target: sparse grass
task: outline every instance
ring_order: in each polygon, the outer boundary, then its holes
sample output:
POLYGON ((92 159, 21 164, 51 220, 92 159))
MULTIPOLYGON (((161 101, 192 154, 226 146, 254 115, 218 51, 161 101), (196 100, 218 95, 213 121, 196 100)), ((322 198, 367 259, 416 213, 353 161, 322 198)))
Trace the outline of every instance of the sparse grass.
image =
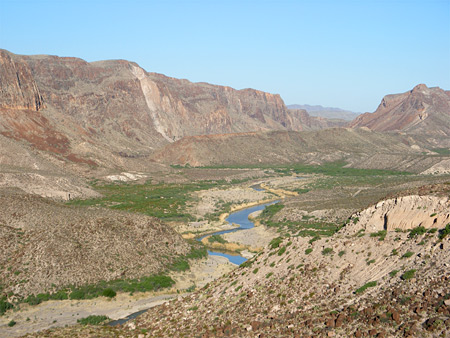
POLYGON ((364 285, 356 290, 355 291, 356 295, 357 294, 364 292, 367 288, 371 287, 375 287, 377 284, 377 282, 376 281, 373 281, 369 282, 364 285))
POLYGON ((208 237, 208 242, 212 243, 217 242, 223 244, 227 243, 227 242, 222 236, 218 235, 210 235, 212 236, 208 237))
POLYGON ((106 321, 110 320, 110 318, 106 316, 102 315, 90 315, 90 316, 76 320, 78 321, 76 322, 82 325, 99 325, 105 322, 106 321))
POLYGON ((206 181, 182 184, 153 184, 149 181, 143 184, 127 183, 119 183, 93 186, 100 193, 105 197, 83 200, 73 200, 67 203, 72 205, 95 206, 107 207, 112 209, 123 210, 140 213, 160 218, 161 219, 175 221, 194 221, 193 217, 187 212, 187 203, 192 200, 191 193, 195 191, 210 189, 214 187, 225 185, 229 186, 228 182, 224 181, 206 181))

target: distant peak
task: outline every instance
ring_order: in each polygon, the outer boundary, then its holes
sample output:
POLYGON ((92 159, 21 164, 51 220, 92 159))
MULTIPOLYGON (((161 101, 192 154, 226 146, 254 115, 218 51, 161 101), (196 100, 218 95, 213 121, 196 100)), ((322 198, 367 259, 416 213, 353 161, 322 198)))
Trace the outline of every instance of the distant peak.
POLYGON ((428 88, 425 84, 419 84, 417 85, 413 88, 411 92, 413 93, 416 92, 422 92, 429 89, 428 88))

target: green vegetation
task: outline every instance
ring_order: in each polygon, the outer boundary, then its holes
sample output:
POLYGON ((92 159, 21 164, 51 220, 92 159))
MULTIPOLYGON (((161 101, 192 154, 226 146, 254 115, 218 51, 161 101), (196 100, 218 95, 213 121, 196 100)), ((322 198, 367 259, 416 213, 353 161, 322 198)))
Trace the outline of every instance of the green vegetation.
POLYGON ((282 247, 278 250, 278 256, 280 256, 285 253, 286 249, 286 247, 284 246, 282 247))
POLYGON ((281 237, 277 237, 277 238, 272 239, 270 243, 269 244, 272 249, 278 248, 281 243, 283 239, 281 237))
POLYGON ((16 322, 13 320, 12 320, 8 323, 8 327, 12 327, 16 325, 16 322))
POLYGON ((371 259, 373 260, 369 260, 365 263, 368 265, 375 263, 375 259, 371 259))
POLYGON ((410 269, 412 270, 409 270, 403 273, 401 277, 402 280, 407 280, 413 278, 415 273, 418 270, 414 269, 410 269))
POLYGON ((309 248, 305 250, 305 254, 307 255, 311 253, 313 250, 312 248, 309 248))
POLYGON ((377 284, 377 282, 376 281, 373 281, 369 282, 364 285, 356 290, 355 291, 356 295, 357 294, 364 292, 367 288, 371 287, 375 287, 377 284))
POLYGON ((6 297, 4 297, 4 296, 0 298, 0 316, 4 314, 7 310, 12 309, 14 307, 12 303, 7 302, 6 297))
POLYGON ((450 149, 446 148, 434 148, 430 149, 430 150, 440 155, 445 156, 450 156, 450 149))
POLYGON ((391 277, 395 277, 396 275, 399 271, 400 270, 394 270, 389 273, 389 274, 391 277))
POLYGON ((189 263, 189 259, 200 259, 206 257, 207 257, 207 249, 203 246, 196 246, 195 247, 196 243, 191 241, 192 246, 191 249, 190 253, 184 256, 181 256, 175 259, 175 260, 170 266, 169 264, 169 269, 175 271, 185 271, 189 269, 190 268, 189 263))
POLYGON ((208 238, 208 242, 212 243, 217 242, 223 244, 227 243, 227 242, 224 238, 219 235, 213 235, 208 238))
POLYGON ((418 226, 410 230, 408 236, 409 238, 413 238, 419 235, 422 235, 426 233, 427 232, 426 228, 422 226, 418 226))
POLYGON ((387 232, 386 230, 381 230, 375 233, 371 233, 370 236, 371 237, 379 237, 379 241, 383 241, 385 239, 387 232))
POLYGON ((186 211, 188 203, 192 198, 190 194, 195 191, 203 190, 228 184, 224 181, 205 181, 193 183, 179 184, 152 184, 149 181, 144 184, 120 183, 94 186, 95 189, 105 197, 83 200, 74 200, 67 203, 74 205, 100 206, 120 210, 142 213, 148 215, 157 217, 161 219, 173 221, 194 221, 193 217, 186 211))
POLYGON ((332 253, 333 253, 333 249, 331 248, 324 248, 322 251, 322 255, 328 255, 332 253))
POLYGON ((110 318, 106 316, 102 315, 90 315, 90 316, 83 318, 77 320, 77 322, 83 325, 99 325, 108 320, 110 320, 110 318))
POLYGON ((345 253, 345 251, 343 250, 339 252, 338 255, 340 257, 342 257, 345 253))
POLYGON ((411 252, 409 251, 407 252, 400 257, 402 258, 409 258, 414 255, 414 252, 411 252))
POLYGON ((450 223, 448 224, 447 224, 445 228, 441 230, 439 235, 439 239, 443 239, 444 238, 448 235, 450 234, 450 223))
POLYGON ((284 208, 284 205, 280 203, 276 203, 276 204, 269 205, 265 207, 261 213, 260 217, 264 219, 269 218, 271 218, 277 213, 284 208))
POLYGON ((109 298, 114 298, 116 296, 116 292, 112 289, 110 288, 106 288, 108 289, 103 290, 102 295, 109 298))

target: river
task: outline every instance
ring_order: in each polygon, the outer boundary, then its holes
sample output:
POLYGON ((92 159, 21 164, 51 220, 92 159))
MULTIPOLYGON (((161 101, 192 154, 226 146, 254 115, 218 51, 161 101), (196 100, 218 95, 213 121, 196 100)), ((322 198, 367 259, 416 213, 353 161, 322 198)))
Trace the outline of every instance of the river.
MULTIPOLYGON (((274 204, 280 201, 274 201, 266 203, 247 208, 233 213, 228 216, 225 220, 230 224, 235 224, 240 226, 233 229, 215 232, 210 234, 199 237, 196 239, 199 241, 208 236, 215 235, 220 235, 224 234, 238 231, 253 228, 255 224, 248 218, 250 214, 256 211, 263 210, 266 206, 274 204)), ((214 256, 221 256, 226 258, 232 263, 237 265, 241 264, 247 260, 246 258, 236 253, 228 253, 217 251, 208 250, 208 254, 214 256)))

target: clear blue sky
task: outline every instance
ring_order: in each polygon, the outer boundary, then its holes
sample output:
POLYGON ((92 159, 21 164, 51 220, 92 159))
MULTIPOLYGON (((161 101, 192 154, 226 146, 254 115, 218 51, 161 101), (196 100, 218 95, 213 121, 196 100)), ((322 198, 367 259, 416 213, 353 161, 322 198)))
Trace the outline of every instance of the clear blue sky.
POLYGON ((450 0, 380 0, 328 1, 324 0, 296 1, 291 0, 187 1, 48 0, 0 0, 0 47, 17 54, 48 54, 79 57, 89 61, 109 59, 126 59, 136 62, 148 71, 161 73, 174 77, 229 86, 240 89, 249 87, 280 94, 287 104, 300 103, 339 107, 361 112, 374 111, 385 94, 404 92, 421 83, 450 90, 450 0))

